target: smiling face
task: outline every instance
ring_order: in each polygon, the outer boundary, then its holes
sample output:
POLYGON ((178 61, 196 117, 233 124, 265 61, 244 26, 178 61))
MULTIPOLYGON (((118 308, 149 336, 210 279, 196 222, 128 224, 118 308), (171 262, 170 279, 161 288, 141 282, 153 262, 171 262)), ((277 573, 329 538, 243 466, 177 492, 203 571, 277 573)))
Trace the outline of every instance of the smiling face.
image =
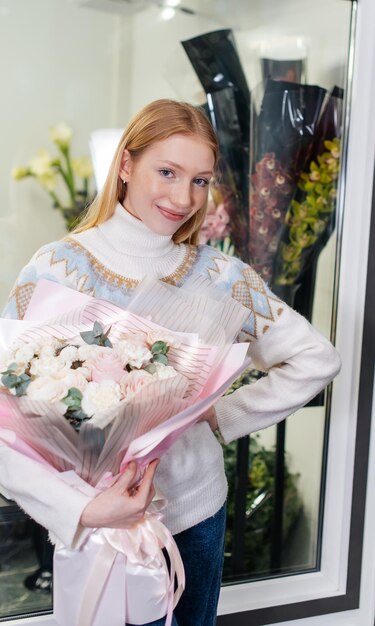
POLYGON ((128 212, 144 222, 154 232, 161 235, 172 235, 207 202, 209 182, 213 174, 214 156, 210 147, 196 135, 187 135, 175 134, 164 140, 156 142, 146 149, 138 157, 133 157, 125 149, 119 173, 120 178, 127 183, 126 197, 123 203, 128 212))

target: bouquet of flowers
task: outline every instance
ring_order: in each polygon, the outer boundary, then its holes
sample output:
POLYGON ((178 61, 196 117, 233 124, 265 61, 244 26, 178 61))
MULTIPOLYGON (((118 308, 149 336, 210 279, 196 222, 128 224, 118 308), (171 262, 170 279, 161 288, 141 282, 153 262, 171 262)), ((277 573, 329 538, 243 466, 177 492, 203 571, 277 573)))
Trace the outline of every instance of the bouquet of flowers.
POLYGON ((73 133, 71 128, 64 123, 60 123, 50 129, 50 138, 58 150, 58 156, 51 156, 47 150, 43 149, 39 150, 37 155, 30 160, 26 167, 17 167, 12 170, 12 175, 15 180, 19 180, 29 177, 34 177, 52 199, 53 207, 61 212, 68 230, 72 228, 80 215, 90 202, 91 198, 89 188, 89 183, 93 173, 92 163, 88 157, 71 158, 71 141, 73 133), (63 188, 59 191, 59 181, 64 183, 63 188))
MULTIPOLYGON (((63 479, 91 496, 97 493, 131 460, 137 460, 139 472, 154 458, 160 457, 184 431, 196 421, 248 366, 247 344, 232 344, 248 315, 248 310, 231 298, 224 298, 209 286, 204 290, 179 289, 157 281, 145 281, 138 287, 125 310, 108 301, 96 299, 46 280, 40 280, 35 289, 24 320, 0 319, 0 360, 2 367, 0 402, 0 439, 20 452, 46 465, 63 479)), ((172 610, 183 590, 183 568, 174 541, 160 519, 160 514, 149 511, 144 522, 132 529, 122 530, 97 529, 90 532, 81 549, 72 551, 58 545, 55 551, 54 611, 57 622, 83 626, 123 626, 125 622, 142 623, 167 615, 167 624, 171 623, 172 610), (170 566, 169 572, 163 552, 168 547, 170 566), (80 585, 70 585, 71 579, 80 580, 80 585), (64 597, 69 589, 69 603, 64 597), (142 603, 138 596, 142 587, 142 603)))
POLYGON ((336 87, 328 96, 323 88, 316 86, 268 80, 265 86, 259 112, 253 119, 254 160, 252 166, 250 204, 250 243, 249 250, 251 263, 264 279, 272 285, 296 285, 314 257, 316 258, 332 230, 339 165, 342 104, 343 92, 336 87))

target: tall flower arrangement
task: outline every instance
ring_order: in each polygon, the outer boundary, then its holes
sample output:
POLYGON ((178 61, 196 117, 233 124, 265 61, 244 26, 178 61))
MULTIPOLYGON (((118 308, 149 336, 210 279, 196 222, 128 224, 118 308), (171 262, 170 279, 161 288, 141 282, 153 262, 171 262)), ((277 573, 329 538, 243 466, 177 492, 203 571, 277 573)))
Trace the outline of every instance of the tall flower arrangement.
POLYGON ((39 150, 36 156, 29 160, 28 164, 23 167, 17 167, 12 170, 12 177, 16 180, 21 180, 28 177, 33 177, 49 195, 53 203, 53 207, 61 212, 68 230, 70 230, 84 209, 91 200, 89 187, 93 171, 91 160, 87 157, 71 158, 71 143, 73 132, 71 128, 64 123, 60 123, 50 129, 49 135, 51 140, 57 148, 58 154, 54 157, 45 149, 39 150))

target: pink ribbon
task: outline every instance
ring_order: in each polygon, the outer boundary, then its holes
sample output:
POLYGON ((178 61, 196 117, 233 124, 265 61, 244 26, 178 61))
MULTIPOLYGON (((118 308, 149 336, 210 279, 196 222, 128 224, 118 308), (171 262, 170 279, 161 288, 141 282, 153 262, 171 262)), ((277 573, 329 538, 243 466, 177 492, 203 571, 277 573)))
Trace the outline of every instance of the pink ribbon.
MULTIPOLYGON (((77 626, 102 626, 102 621, 95 621, 98 608, 106 592, 112 571, 119 559, 119 555, 124 556, 121 571, 123 575, 123 602, 120 615, 116 614, 119 623, 124 624, 128 621, 140 624, 166 616, 166 626, 171 626, 174 609, 185 587, 185 577, 183 563, 177 546, 170 532, 161 521, 161 514, 151 508, 140 523, 130 529, 92 529, 79 556, 80 566, 84 566, 85 552, 88 548, 87 542, 95 542, 96 554, 91 563, 77 615, 77 626), (141 569, 143 575, 159 596, 158 605, 151 609, 154 613, 150 615, 150 607, 144 606, 146 593, 136 584, 130 592, 131 583, 138 580, 141 569), (168 569, 163 549, 167 551, 170 564, 168 569), (159 580, 162 571, 166 585, 159 580), (137 598, 137 592, 143 594, 137 598), (129 575, 129 568, 133 573, 129 575)), ((59 594, 59 589, 64 587, 71 573, 68 562, 77 554, 61 546, 57 546, 55 554, 55 565, 58 569, 59 583, 54 589, 54 604, 56 608, 55 618, 63 624, 67 623, 67 616, 63 614, 65 609, 70 611, 59 594)), ((92 495, 94 488, 88 485, 73 471, 60 474, 61 478, 72 486, 92 495)), ((95 489, 96 493, 104 487, 110 476, 106 474, 95 489)))

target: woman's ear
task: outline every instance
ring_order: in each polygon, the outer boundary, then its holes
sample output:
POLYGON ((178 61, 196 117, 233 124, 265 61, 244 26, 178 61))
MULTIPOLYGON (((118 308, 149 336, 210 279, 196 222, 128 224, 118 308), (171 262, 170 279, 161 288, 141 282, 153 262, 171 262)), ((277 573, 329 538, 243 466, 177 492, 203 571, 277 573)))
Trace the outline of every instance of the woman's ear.
POLYGON ((129 181, 130 177, 132 161, 132 158, 130 153, 126 148, 123 153, 119 170, 119 175, 123 182, 126 183, 129 181))

